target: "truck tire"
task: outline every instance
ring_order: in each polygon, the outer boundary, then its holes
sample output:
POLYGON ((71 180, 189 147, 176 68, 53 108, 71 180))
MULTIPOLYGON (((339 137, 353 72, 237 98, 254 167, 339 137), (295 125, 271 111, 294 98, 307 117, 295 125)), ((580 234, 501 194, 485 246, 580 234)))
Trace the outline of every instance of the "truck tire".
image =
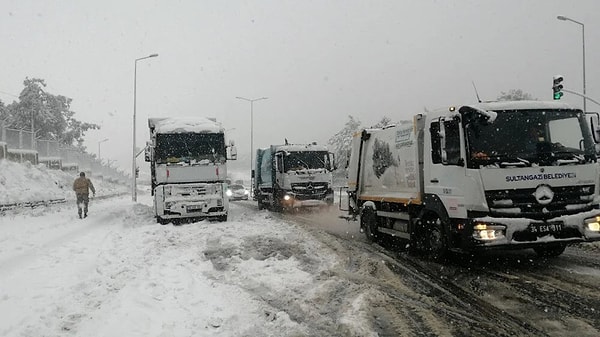
POLYGON ((156 219, 157 223, 162 224, 160 225, 165 225, 169 222, 167 220, 160 218, 162 217, 156 216, 156 219))
POLYGON ((257 198, 257 202, 258 210, 261 210, 265 208, 265 206, 264 206, 262 198, 260 196, 258 197, 257 198))
POLYGON ((436 260, 440 260, 447 256, 448 250, 448 243, 441 219, 437 215, 429 214, 423 219, 423 223, 425 227, 425 238, 426 250, 427 254, 431 259, 436 260))
POLYGON ((541 257, 546 257, 548 258, 557 257, 562 254, 565 250, 567 245, 563 244, 557 244, 555 245, 550 245, 537 247, 533 248, 537 255, 541 257))
POLYGON ((377 228, 377 216, 375 212, 372 208, 365 208, 362 212, 360 218, 360 223, 361 227, 364 231, 365 234, 368 241, 373 242, 378 242, 380 234, 377 228))
POLYGON ((282 212, 283 210, 283 208, 280 202, 278 194, 274 192, 272 196, 271 204, 270 207, 272 211, 277 212, 282 212))
POLYGON ((227 213, 226 215, 222 215, 217 217, 217 220, 220 222, 226 222, 228 218, 228 217, 227 213))

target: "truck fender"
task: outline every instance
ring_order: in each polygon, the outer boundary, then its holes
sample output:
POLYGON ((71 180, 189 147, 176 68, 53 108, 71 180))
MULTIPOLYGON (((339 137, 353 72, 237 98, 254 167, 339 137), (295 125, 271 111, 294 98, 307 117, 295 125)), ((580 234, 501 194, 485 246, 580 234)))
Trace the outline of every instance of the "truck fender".
POLYGON ((427 213, 432 212, 436 214, 443 223, 448 224, 450 220, 448 213, 442 201, 437 195, 433 194, 425 194, 423 198, 423 207, 419 213, 418 219, 423 217, 427 213))
POLYGON ((378 210, 377 209, 375 203, 372 201, 367 201, 363 203, 361 209, 361 213, 366 208, 370 208, 374 211, 378 210))

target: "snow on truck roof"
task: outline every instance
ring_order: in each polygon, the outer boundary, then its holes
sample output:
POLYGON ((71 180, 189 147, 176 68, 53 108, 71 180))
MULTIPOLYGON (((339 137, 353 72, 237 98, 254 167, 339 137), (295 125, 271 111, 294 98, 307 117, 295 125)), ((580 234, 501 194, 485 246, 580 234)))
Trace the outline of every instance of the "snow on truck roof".
POLYGON ((450 106, 425 113, 431 117, 444 116, 450 116, 459 113, 460 109, 464 107, 470 107, 476 110, 487 111, 491 112, 494 111, 528 110, 562 110, 566 109, 571 110, 576 110, 577 108, 567 103, 555 101, 541 101, 524 100, 520 101, 498 101, 467 104, 454 106, 454 110, 450 110, 450 106))
POLYGON ((224 133, 224 129, 221 124, 214 119, 203 117, 167 117, 163 118, 148 118, 148 124, 150 129, 157 133, 224 133))
POLYGON ((523 110, 546 109, 578 109, 568 104, 563 102, 553 101, 538 101, 525 100, 521 101, 507 101, 487 102, 468 105, 474 107, 485 110, 492 110, 496 111, 507 110, 523 110))

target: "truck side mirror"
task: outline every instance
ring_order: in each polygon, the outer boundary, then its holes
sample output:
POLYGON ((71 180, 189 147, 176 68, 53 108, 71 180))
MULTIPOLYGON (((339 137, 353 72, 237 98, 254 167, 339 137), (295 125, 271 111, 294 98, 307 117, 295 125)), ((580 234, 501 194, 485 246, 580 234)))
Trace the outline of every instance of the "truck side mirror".
POLYGON ((144 150, 145 153, 144 154, 145 161, 148 162, 152 161, 152 156, 153 150, 152 146, 150 142, 146 142, 146 146, 144 150))
POLYGON ((329 157, 329 161, 330 165, 329 170, 332 171, 337 170, 337 166, 335 160, 335 154, 331 152, 330 151, 328 155, 329 157))
POLYGON ((280 173, 284 173, 283 156, 281 153, 277 153, 275 158, 276 170, 280 173))
POLYGON ((589 126, 592 136, 593 139, 596 144, 600 144, 600 117, 599 113, 591 112, 586 113, 586 114, 588 118, 589 126))
POLYGON ((231 160, 237 160, 237 150, 235 146, 233 141, 230 141, 229 150, 229 157, 226 159, 231 160))

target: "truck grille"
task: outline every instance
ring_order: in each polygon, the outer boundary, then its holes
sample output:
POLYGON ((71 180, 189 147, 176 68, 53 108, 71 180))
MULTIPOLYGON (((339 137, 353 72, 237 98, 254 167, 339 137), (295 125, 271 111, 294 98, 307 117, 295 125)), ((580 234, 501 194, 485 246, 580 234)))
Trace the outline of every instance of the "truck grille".
POLYGON ((327 195, 328 187, 328 182, 307 182, 305 183, 292 183, 291 186, 292 190, 295 194, 296 199, 302 200, 313 199, 323 199, 327 195))
POLYGON ((553 197, 548 203, 543 204, 536 199, 536 189, 523 189, 501 190, 487 191, 485 194, 490 211, 490 216, 513 217, 524 217, 534 219, 548 219, 563 215, 568 215, 590 210, 594 208, 594 185, 585 185, 581 186, 552 187, 553 197))
POLYGON ((209 194, 214 194, 216 191, 214 185, 210 184, 200 184, 192 186, 180 185, 172 185, 170 189, 170 195, 175 196, 186 196, 184 197, 203 196, 209 194))

